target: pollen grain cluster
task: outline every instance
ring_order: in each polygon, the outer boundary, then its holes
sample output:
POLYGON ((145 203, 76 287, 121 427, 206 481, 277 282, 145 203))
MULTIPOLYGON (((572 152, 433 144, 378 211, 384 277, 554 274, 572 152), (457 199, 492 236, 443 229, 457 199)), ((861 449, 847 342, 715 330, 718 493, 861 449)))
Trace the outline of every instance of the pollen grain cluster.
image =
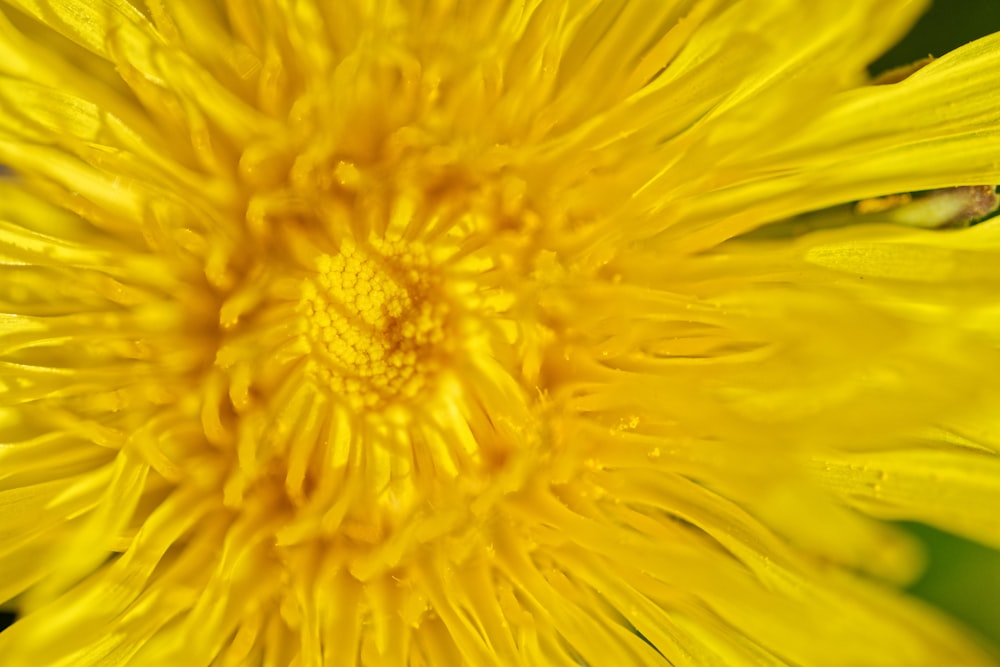
POLYGON ((316 262, 317 276, 304 281, 299 312, 307 323, 310 345, 314 356, 312 371, 319 386, 344 399, 355 409, 374 408, 389 402, 415 398, 426 386, 442 353, 440 349, 446 334, 448 304, 442 301, 426 257, 418 247, 372 248, 366 252, 351 243, 345 243, 335 255, 321 255, 316 262))

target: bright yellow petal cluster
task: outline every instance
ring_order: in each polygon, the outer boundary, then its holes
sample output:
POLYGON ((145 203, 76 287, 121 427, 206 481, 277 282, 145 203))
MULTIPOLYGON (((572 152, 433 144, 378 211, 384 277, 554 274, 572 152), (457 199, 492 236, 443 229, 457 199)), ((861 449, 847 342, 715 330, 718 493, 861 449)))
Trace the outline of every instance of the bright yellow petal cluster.
POLYGON ((918 519, 1000 547, 1000 422, 992 415, 1000 393, 1000 222, 959 230, 934 227, 989 212, 1000 168, 1000 36, 983 39, 888 85, 870 85, 863 67, 909 27, 922 5, 905 0, 1 0, 0 24, 0 344, 0 601, 12 601, 20 619, 0 635, 0 663, 6 667, 370 667, 642 665, 975 666, 996 663, 944 618, 895 592, 921 565, 912 544, 880 519, 918 519))

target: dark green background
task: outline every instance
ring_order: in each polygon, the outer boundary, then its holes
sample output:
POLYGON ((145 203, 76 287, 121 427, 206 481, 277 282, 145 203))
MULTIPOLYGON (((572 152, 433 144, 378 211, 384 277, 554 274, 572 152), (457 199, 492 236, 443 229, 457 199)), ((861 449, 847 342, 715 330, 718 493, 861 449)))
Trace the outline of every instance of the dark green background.
MULTIPOLYGON (((912 593, 936 605, 962 621, 1000 648, 1000 553, 927 527, 915 524, 903 524, 905 528, 925 543, 928 552, 930 566, 925 574, 911 589, 912 593)), ((977 37, 1000 30, 1000 0, 938 0, 915 27, 908 37, 872 65, 871 70, 875 73, 917 60, 929 54, 939 56, 977 37)), ((10 615, 0 612, 0 629, 11 621, 10 615)))
POLYGON ((871 70, 875 74, 899 65, 910 63, 928 55, 940 56, 974 39, 1000 30, 1000 0, 937 0, 915 26, 907 37, 873 64, 871 70))

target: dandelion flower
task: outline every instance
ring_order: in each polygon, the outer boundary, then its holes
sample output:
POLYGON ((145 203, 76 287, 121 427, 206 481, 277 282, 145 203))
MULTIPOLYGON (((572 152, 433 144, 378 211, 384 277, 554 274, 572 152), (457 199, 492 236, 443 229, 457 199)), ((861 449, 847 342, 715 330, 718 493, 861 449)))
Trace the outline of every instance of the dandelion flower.
POLYGON ((0 18, 0 271, 0 600, 11 601, 20 618, 0 636, 0 662, 11 667, 161 666, 986 665, 994 660, 950 621, 898 592, 920 566, 919 553, 885 520, 911 518, 1000 547, 1000 396, 1000 223, 954 228, 994 209, 1000 157, 1000 37, 988 37, 932 62, 872 83, 863 68, 910 26, 922 4, 903 0, 481 0, 3 0, 0 18))

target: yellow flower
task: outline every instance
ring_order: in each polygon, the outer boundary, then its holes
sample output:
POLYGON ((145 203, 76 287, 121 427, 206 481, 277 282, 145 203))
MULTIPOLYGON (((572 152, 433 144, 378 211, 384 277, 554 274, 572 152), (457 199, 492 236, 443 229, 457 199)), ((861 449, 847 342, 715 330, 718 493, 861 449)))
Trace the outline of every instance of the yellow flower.
POLYGON ((0 184, 0 597, 13 602, 20 619, 0 636, 0 663, 8 667, 162 666, 739 665, 985 665, 993 659, 947 620, 896 590, 921 566, 913 545, 882 519, 917 519, 1000 547, 1000 382, 1000 222, 958 230, 932 227, 983 215, 994 205, 993 187, 903 194, 1000 183, 1000 37, 988 37, 885 85, 870 85, 863 67, 909 27, 922 3, 901 0, 5 0, 0 27, 0 163, 10 168, 0 184))

